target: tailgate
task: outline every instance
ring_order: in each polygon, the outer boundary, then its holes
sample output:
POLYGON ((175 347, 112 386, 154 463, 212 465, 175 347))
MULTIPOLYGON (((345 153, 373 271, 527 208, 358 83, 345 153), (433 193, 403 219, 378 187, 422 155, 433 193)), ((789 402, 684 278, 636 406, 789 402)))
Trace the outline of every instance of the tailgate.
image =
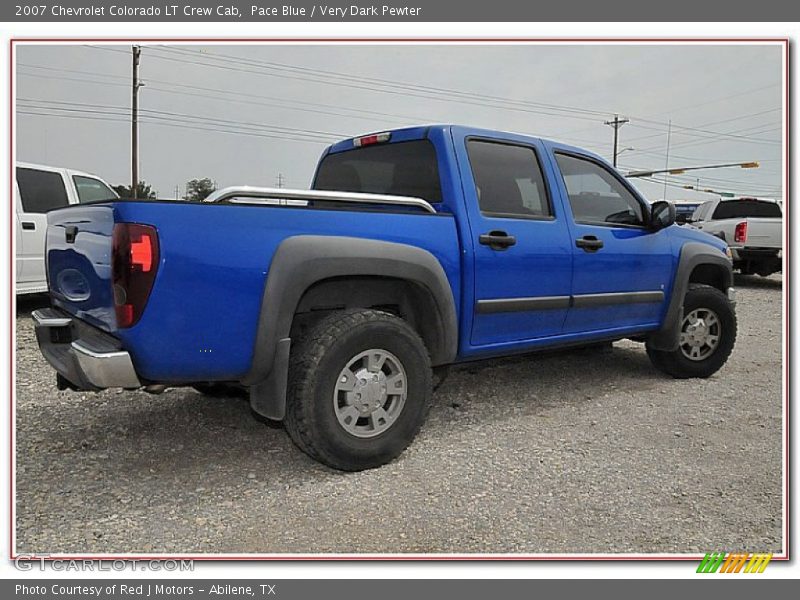
POLYGON ((746 219, 747 223, 747 237, 744 246, 748 248, 761 248, 780 249, 782 246, 782 219, 750 217, 746 219))
POLYGON ((46 241, 47 275, 53 305, 105 331, 114 331, 116 327, 111 268, 112 240, 114 225, 113 205, 79 205, 49 213, 46 241))

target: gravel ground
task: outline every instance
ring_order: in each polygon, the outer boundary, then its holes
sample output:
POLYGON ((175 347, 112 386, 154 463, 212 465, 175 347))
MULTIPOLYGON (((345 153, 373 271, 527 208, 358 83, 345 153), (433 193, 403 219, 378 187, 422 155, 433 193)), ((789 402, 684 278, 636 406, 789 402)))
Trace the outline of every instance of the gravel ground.
POLYGON ((244 399, 210 399, 188 389, 172 389, 160 396, 114 391, 92 394, 56 391, 54 373, 38 353, 29 316, 38 300, 20 302, 17 321, 17 551, 27 553, 441 553, 695 553, 716 550, 782 551, 781 277, 738 279, 739 338, 727 366, 709 380, 671 380, 652 370, 641 344, 618 341, 611 350, 586 350, 492 361, 455 369, 436 394, 430 418, 415 443, 395 463, 369 472, 342 474, 319 465, 294 448, 282 428, 254 420, 244 399))

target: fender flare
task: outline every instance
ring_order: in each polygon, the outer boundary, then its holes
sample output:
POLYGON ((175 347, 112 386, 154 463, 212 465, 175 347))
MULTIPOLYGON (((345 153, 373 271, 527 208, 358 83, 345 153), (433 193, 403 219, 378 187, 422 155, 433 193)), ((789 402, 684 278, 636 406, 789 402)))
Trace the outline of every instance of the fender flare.
POLYGON ((723 275, 722 283, 724 292, 733 285, 733 275, 731 261, 724 255, 709 245, 697 242, 688 242, 682 246, 667 310, 661 328, 648 336, 648 345, 657 350, 672 351, 678 348, 681 317, 683 313, 683 303, 689 284, 689 280, 692 273, 697 266, 707 264, 716 266, 721 268, 723 275))
POLYGON ((315 283, 335 277, 360 276, 389 277, 411 282, 424 288, 433 298, 438 313, 433 323, 437 330, 433 338, 439 342, 429 349, 433 365, 448 364, 456 358, 458 339, 458 324, 454 298, 446 274, 439 261, 428 251, 411 245, 360 238, 332 236, 298 235, 285 239, 278 247, 272 258, 262 299, 251 366, 241 383, 250 387, 251 404, 256 412, 272 419, 282 419, 284 415, 291 341, 290 332, 295 312, 304 293, 315 283))

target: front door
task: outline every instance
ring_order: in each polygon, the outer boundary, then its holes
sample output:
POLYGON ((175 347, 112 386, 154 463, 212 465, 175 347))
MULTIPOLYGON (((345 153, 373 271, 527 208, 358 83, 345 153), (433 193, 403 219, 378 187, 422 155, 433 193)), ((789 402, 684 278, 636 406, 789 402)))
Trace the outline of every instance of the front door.
POLYGON ((474 251, 474 311, 470 342, 472 346, 486 348, 496 344, 522 342, 560 334, 568 311, 572 268, 572 257, 569 234, 563 213, 556 209, 542 167, 543 148, 538 142, 473 138, 456 140, 474 251))
POLYGON ((654 326, 660 322, 666 302, 665 292, 670 289, 673 272, 673 257, 667 230, 653 231, 648 225, 649 206, 633 192, 616 172, 596 159, 556 151, 555 160, 562 176, 560 183, 572 213, 571 229, 573 261, 572 306, 565 322, 564 333, 586 333, 613 329, 654 326))

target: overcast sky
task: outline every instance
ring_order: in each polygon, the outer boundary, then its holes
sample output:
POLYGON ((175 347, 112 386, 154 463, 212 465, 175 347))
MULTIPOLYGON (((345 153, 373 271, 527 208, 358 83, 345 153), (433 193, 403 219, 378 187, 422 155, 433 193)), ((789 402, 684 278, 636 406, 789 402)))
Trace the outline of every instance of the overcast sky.
MULTIPOLYGON (((420 123, 455 123, 534 134, 584 147, 611 159, 612 129, 604 124, 616 112, 631 120, 620 131, 620 156, 620 168, 665 168, 669 125, 672 120, 669 167, 759 160, 761 169, 718 169, 669 178, 668 199, 711 199, 680 187, 700 179, 700 187, 743 194, 781 197, 782 49, 777 45, 455 45, 335 45, 273 45, 143 46, 141 60, 140 176, 164 198, 171 198, 192 178, 211 177, 220 187, 237 184, 275 186, 280 174, 286 187, 308 187, 318 157, 329 142, 361 133, 420 123)), ((17 45, 17 160, 92 171, 113 184, 130 182, 130 100, 131 55, 129 46, 17 45)), ((636 184, 651 201, 664 196, 664 185, 636 179, 636 184)))

